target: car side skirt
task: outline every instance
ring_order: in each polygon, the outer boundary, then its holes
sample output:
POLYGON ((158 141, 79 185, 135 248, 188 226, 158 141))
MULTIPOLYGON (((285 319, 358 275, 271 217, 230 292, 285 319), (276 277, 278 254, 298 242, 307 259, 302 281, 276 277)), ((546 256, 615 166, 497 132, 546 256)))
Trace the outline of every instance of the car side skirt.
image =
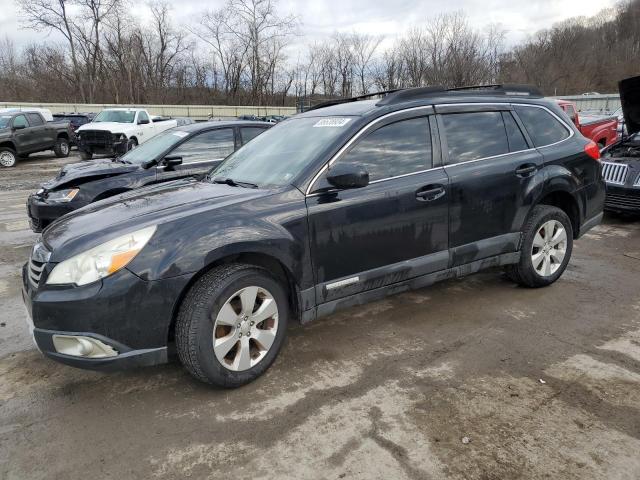
POLYGON ((425 287, 444 280, 466 276, 488 268, 519 263, 521 252, 511 252, 486 258, 432 273, 423 275, 382 287, 355 294, 336 300, 323 303, 312 309, 302 312, 301 317, 301 323, 305 324, 322 317, 327 316, 348 307, 367 304, 389 296, 425 287))

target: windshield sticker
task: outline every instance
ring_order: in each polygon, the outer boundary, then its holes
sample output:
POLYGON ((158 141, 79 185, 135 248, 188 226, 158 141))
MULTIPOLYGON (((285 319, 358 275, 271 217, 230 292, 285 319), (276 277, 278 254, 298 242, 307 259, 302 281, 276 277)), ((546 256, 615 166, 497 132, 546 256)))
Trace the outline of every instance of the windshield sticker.
POLYGON ((178 137, 183 138, 189 135, 188 132, 178 131, 174 132, 173 131, 173 135, 178 137))
POLYGON ((335 128, 344 126, 352 119, 348 118, 325 118, 318 121, 313 127, 333 127, 335 128))

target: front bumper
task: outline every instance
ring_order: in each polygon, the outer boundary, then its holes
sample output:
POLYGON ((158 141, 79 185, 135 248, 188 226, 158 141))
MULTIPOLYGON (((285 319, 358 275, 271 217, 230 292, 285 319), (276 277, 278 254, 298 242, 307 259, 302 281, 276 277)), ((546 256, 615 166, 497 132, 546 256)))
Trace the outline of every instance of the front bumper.
POLYGON ((82 368, 110 370, 136 366, 146 366, 166 362, 169 329, 177 302, 190 277, 186 275, 155 281, 144 281, 125 268, 107 278, 82 287, 68 286, 49 286, 44 283, 53 266, 47 263, 38 285, 34 285, 28 276, 26 264, 23 270, 22 296, 29 315, 32 320, 34 338, 38 347, 47 357, 69 365, 82 368), (58 353, 53 342, 53 335, 80 336, 98 339, 118 352, 116 356, 100 358, 87 358, 58 353))
POLYGON ((44 199, 32 193, 27 200, 27 211, 31 228, 35 232, 40 232, 56 219, 81 207, 73 202, 61 203, 49 203, 44 199))
POLYGON ((619 186, 607 184, 606 191, 605 205, 604 206, 605 210, 624 213, 640 213, 640 187, 624 186, 619 186))
POLYGON ((93 142, 80 139, 77 142, 78 149, 91 154, 116 156, 123 155, 127 150, 127 141, 100 142, 100 143, 93 142))

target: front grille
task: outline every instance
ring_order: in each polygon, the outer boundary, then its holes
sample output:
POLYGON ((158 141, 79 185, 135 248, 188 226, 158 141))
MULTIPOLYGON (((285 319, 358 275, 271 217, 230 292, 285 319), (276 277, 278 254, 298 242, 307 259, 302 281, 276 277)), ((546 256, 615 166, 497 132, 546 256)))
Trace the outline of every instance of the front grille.
POLYGON ((609 162, 602 162, 603 170, 603 177, 607 183, 618 185, 624 185, 626 181, 628 172, 628 165, 624 164, 615 163, 609 162))
POLYGON ((78 133, 81 135, 81 140, 83 144, 88 145, 103 146, 101 147, 110 146, 113 144, 113 138, 112 133, 108 131, 96 130, 84 130, 78 133))
POLYGON ((34 246, 28 265, 27 270, 29 280, 32 286, 36 289, 39 285, 44 268, 50 257, 50 253, 40 242, 34 246))
POLYGON ((607 193, 605 201, 605 205, 615 207, 615 206, 622 207, 632 208, 636 208, 640 209, 640 196, 635 196, 620 194, 615 194, 607 193))

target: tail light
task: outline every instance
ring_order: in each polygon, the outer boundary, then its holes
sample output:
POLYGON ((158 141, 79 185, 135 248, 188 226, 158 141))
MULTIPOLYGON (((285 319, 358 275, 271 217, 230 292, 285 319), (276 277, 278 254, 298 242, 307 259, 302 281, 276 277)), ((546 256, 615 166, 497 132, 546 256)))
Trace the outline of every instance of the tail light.
POLYGON ((584 148, 584 152, 593 159, 597 161, 600 161, 601 156, 599 147, 594 141, 590 141, 584 148))

